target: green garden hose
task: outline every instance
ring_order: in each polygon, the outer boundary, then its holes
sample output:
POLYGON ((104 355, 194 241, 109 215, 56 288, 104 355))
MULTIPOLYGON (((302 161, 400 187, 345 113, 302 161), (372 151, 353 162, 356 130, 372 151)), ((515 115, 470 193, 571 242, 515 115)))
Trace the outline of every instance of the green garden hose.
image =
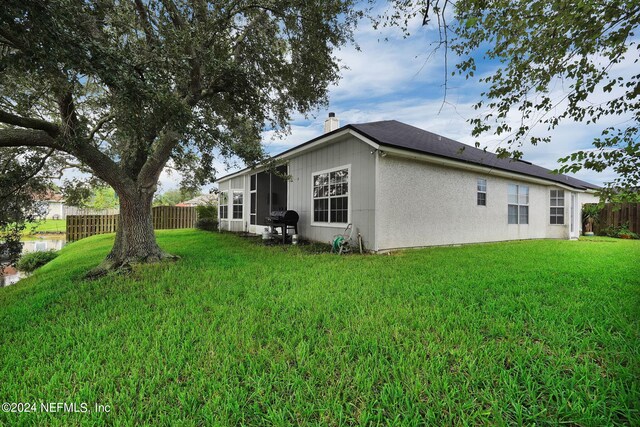
POLYGON ((340 248, 344 241, 345 240, 343 236, 337 236, 334 240, 332 246, 332 252, 339 253, 340 253, 340 248))

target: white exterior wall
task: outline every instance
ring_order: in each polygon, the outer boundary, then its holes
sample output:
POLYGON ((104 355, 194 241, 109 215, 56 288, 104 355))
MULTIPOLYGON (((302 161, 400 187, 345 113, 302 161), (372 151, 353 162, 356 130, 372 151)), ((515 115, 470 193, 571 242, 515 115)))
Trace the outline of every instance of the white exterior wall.
POLYGON ((344 140, 320 146, 312 151, 307 151, 289 160, 289 174, 292 178, 288 188, 288 209, 297 211, 300 216, 298 227, 299 234, 306 239, 322 242, 331 242, 336 234, 343 234, 346 225, 312 224, 313 214, 313 195, 312 177, 313 173, 339 167, 350 166, 349 213, 349 220, 353 225, 354 229, 353 238, 357 239, 358 232, 362 235, 364 247, 369 250, 374 248, 375 234, 375 155, 371 146, 354 137, 349 137, 344 140))
POLYGON ((47 212, 45 216, 46 219, 53 219, 57 217, 57 219, 66 219, 65 210, 65 206, 63 202, 58 202, 48 201, 47 204, 47 212))
POLYGON ((551 238, 568 239, 570 232, 570 211, 571 191, 565 189, 565 225, 550 225, 550 189, 562 189, 553 185, 543 185, 519 180, 500 177, 413 160, 390 156, 379 157, 376 193, 377 199, 377 250, 411 247, 524 239, 551 238), (529 224, 508 224, 508 184, 528 185, 529 189, 529 224), (477 178, 487 179, 487 206, 477 206, 477 178))

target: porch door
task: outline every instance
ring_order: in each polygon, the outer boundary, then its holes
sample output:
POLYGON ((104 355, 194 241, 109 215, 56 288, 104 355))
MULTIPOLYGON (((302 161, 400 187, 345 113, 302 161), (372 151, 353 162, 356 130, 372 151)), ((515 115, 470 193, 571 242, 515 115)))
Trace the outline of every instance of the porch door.
MULTIPOLYGON (((250 176, 250 224, 249 231, 257 234, 261 234, 263 229, 268 226, 266 219, 274 210, 287 210, 287 181, 276 175, 263 171, 250 176)), ((287 175, 287 165, 277 167, 278 172, 287 175)))

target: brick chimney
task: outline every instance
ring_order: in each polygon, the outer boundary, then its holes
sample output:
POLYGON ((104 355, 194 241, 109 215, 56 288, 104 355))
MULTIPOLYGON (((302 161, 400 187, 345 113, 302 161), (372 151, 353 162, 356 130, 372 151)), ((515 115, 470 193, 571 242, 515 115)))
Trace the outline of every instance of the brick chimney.
POLYGON ((324 125, 324 132, 325 134, 333 131, 339 128, 340 127, 340 123, 339 119, 335 117, 335 113, 333 112, 329 112, 328 118, 325 120, 324 125))

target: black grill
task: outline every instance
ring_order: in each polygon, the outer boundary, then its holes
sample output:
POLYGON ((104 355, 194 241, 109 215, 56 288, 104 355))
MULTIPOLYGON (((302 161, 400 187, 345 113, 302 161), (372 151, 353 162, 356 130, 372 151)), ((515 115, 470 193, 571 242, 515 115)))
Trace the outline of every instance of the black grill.
POLYGON ((299 233, 298 232, 297 227, 299 216, 297 212, 292 210, 281 210, 277 211, 272 211, 270 216, 266 217, 267 224, 270 224, 272 232, 275 228, 280 228, 282 232, 282 237, 283 243, 286 243, 287 237, 288 228, 293 228, 295 234, 299 233))

